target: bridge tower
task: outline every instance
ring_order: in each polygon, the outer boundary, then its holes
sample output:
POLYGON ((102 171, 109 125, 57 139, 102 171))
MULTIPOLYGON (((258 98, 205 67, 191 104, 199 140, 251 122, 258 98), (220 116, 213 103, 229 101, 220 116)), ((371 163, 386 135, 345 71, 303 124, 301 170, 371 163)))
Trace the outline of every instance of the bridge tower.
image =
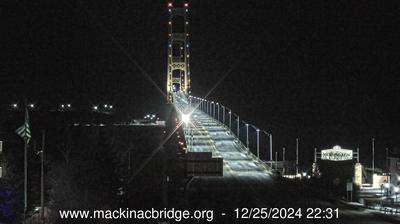
POLYGON ((168 5, 168 48, 167 87, 168 101, 172 102, 172 92, 182 92, 186 94, 190 94, 190 87, 191 83, 190 76, 189 51, 189 12, 189 4, 184 1, 178 3, 173 0, 169 0, 168 5))

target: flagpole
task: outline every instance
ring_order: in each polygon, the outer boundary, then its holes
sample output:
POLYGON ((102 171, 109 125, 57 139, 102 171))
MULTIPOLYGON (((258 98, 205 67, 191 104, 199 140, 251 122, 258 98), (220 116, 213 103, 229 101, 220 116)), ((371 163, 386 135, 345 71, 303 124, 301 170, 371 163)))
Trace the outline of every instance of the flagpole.
POLYGON ((27 150, 28 140, 26 137, 24 140, 24 223, 26 223, 26 219, 27 205, 27 180, 28 182, 27 173, 28 168, 27 155, 27 150))
MULTIPOLYGON (((27 193, 28 175, 28 156, 27 154, 28 140, 27 136, 24 136, 24 221, 23 223, 25 224, 26 222, 27 204, 28 197, 27 193)), ((25 97, 24 107, 25 111, 24 125, 26 125, 28 121, 28 112, 27 98, 25 97)))
POLYGON ((44 165, 45 141, 45 135, 46 133, 44 129, 42 132, 42 141, 41 158, 41 218, 42 224, 46 223, 45 222, 44 211, 44 165))

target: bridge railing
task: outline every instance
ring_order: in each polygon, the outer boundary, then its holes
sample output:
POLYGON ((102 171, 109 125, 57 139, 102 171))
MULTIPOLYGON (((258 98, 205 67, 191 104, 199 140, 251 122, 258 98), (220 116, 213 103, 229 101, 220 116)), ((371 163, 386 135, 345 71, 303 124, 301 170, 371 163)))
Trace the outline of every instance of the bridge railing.
POLYGON ((223 105, 218 102, 216 102, 205 99, 199 97, 189 96, 189 101, 192 106, 197 106, 197 108, 201 110, 210 116, 214 119, 222 124, 232 132, 239 139, 243 146, 247 148, 251 152, 261 160, 266 161, 273 161, 273 156, 272 133, 262 130, 251 124, 241 119, 239 115, 233 112, 232 109, 223 105))

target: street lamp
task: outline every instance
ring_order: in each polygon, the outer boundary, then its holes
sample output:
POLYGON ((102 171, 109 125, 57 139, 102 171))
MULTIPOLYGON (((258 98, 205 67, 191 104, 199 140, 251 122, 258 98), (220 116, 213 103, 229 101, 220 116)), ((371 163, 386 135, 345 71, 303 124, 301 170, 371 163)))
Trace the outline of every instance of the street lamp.
POLYGON ((182 122, 186 125, 190 122, 190 115, 188 114, 182 114, 181 117, 182 122))
POLYGON ((231 118, 232 114, 231 110, 227 113, 229 113, 229 127, 231 130, 231 118))
POLYGON ((215 116, 215 106, 214 101, 211 101, 210 110, 210 117, 211 115, 213 119, 215 116))
POLYGON ((393 190, 395 194, 395 201, 396 211, 395 211, 397 215, 398 210, 398 206, 397 203, 398 199, 398 195, 400 191, 400 188, 397 186, 393 188, 393 190))
POLYGON ((240 141, 240 122, 239 124, 240 120, 239 115, 237 115, 237 137, 240 141))
POLYGON ((219 122, 220 120, 220 107, 218 102, 215 104, 218 106, 217 109, 217 118, 219 122))
POLYGON ((223 120, 223 124, 226 125, 225 122, 225 108, 222 104, 221 106, 223 110, 222 118, 223 120))
POLYGON ((246 145, 248 149, 249 147, 249 124, 247 123, 245 124, 246 128, 246 145))
POLYGON ((260 129, 258 129, 256 130, 257 134, 257 157, 260 158, 259 151, 260 151, 259 148, 260 143, 259 145, 259 139, 260 129))

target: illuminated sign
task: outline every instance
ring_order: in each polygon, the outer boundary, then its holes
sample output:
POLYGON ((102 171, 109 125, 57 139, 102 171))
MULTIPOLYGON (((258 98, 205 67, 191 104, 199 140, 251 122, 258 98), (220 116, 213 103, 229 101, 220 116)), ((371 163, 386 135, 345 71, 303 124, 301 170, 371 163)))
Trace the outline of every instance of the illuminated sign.
POLYGON ((321 150, 321 159, 324 160, 337 161, 341 161, 352 160, 353 158, 353 150, 343 149, 339 146, 335 146, 331 149, 321 150))

